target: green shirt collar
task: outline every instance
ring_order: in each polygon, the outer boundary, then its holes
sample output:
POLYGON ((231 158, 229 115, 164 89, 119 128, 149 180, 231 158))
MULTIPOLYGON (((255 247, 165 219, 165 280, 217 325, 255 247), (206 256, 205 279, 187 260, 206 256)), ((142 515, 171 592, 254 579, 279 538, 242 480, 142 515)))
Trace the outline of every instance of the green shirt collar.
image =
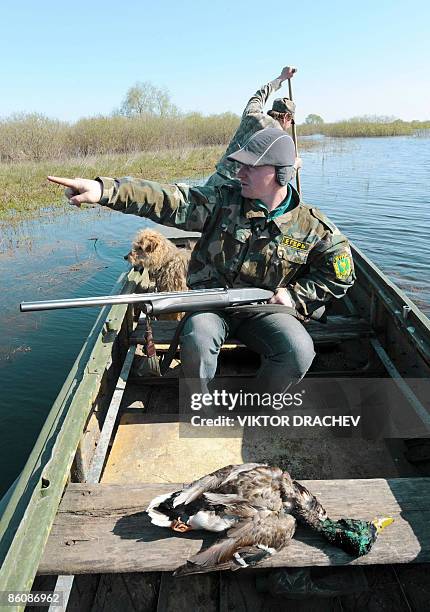
POLYGON ((292 190, 290 185, 288 183, 288 190, 286 198, 273 210, 269 212, 266 205, 262 201, 258 200, 259 199, 254 200, 256 206, 260 209, 264 210, 267 214, 267 220, 269 221, 274 219, 281 215, 285 214, 289 209, 292 202, 292 190))

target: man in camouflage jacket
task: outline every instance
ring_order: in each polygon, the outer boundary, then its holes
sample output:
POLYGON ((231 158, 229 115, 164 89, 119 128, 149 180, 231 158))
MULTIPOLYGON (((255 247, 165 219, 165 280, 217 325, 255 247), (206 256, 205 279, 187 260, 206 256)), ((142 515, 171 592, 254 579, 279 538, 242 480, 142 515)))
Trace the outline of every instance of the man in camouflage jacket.
POLYGON ((188 285, 191 289, 223 287, 262 287, 276 292, 270 303, 280 305, 269 312, 259 312, 242 316, 220 312, 195 313, 187 320, 181 335, 182 365, 186 377, 210 380, 215 376, 218 353, 227 335, 233 334, 262 356, 262 363, 257 380, 264 391, 284 391, 307 372, 315 355, 311 338, 302 322, 323 317, 326 306, 332 298, 341 298, 354 281, 354 270, 348 241, 320 210, 301 203, 297 193, 289 183, 294 173, 295 150, 292 139, 281 130, 268 128, 256 133, 243 149, 231 155, 231 159, 240 163, 239 180, 214 187, 192 187, 185 185, 165 185, 144 180, 100 178, 96 180, 49 178, 55 182, 66 186, 71 203, 96 202, 118 211, 146 217, 156 222, 186 230, 199 231, 202 235, 193 252, 189 268, 188 285))
MULTIPOLYGON (((293 101, 288 98, 280 98, 275 100, 271 109, 266 115, 264 107, 270 95, 281 88, 284 81, 292 78, 296 71, 294 67, 285 66, 282 70, 280 75, 257 90, 247 103, 242 115, 240 124, 223 155, 216 165, 216 172, 207 180, 206 185, 216 186, 221 184, 228 180, 235 179, 240 167, 239 162, 229 159, 229 155, 238 151, 249 139, 256 132, 267 127, 287 130, 294 119, 295 105, 293 101)), ((300 167, 301 161, 298 157, 295 166, 300 167)))

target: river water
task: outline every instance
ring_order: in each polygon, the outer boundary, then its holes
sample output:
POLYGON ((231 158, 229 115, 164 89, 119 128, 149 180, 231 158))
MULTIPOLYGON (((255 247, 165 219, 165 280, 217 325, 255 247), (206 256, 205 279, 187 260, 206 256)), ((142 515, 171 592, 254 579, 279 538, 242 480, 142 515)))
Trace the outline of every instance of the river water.
MULTIPOLYGON (((23 314, 19 312, 19 302, 24 301, 109 294, 119 275, 129 267, 123 258, 136 231, 149 223, 144 219, 112 212, 103 208, 77 209, 66 204, 61 209, 46 208, 37 219, 0 225, 0 497, 21 470, 49 411, 98 313, 98 308, 23 314)), ((345 139, 318 138, 316 146, 303 152, 302 190, 304 200, 319 207, 386 273, 391 277, 426 314, 430 315, 430 206, 428 184, 430 165, 430 137, 406 137, 345 139)))

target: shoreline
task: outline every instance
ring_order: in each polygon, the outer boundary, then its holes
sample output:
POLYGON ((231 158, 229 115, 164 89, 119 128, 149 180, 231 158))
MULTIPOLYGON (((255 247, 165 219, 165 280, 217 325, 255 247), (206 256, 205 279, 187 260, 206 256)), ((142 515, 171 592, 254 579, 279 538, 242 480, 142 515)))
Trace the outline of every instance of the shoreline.
POLYGON ((169 182, 181 180, 185 176, 199 177, 203 178, 213 172, 216 163, 225 149, 225 146, 204 146, 162 150, 158 151, 121 154, 104 154, 66 160, 46 160, 39 162, 0 163, 0 181, 2 188, 0 195, 0 221, 11 223, 32 218, 39 215, 42 208, 64 205, 62 190, 46 180, 47 175, 66 176, 80 176, 84 178, 93 178, 97 176, 123 176, 132 175, 160 182, 169 182))
MULTIPOLYGON (((62 190, 46 181, 47 175, 89 178, 97 176, 135 176, 163 183, 205 178, 214 172, 216 163, 224 152, 227 144, 186 146, 122 153, 104 153, 66 159, 46 159, 38 161, 23 160, 23 161, 0 162, 0 183, 2 187, 0 194, 0 224, 13 224, 36 218, 41 215, 44 209, 65 206, 62 190)), ((327 138, 335 140, 359 138, 411 136, 411 133, 347 134, 330 133, 330 129, 334 124, 326 124, 319 129, 314 126, 306 126, 309 130, 299 131, 299 156, 304 151, 318 147, 327 138)))
MULTIPOLYGON (((89 178, 100 176, 133 176, 164 183, 183 181, 185 176, 203 180, 215 171, 215 165, 225 151, 227 145, 216 145, 163 149, 156 151, 114 154, 103 154, 65 160, 44 160, 39 162, 27 161, 0 164, 0 183, 2 187, 0 194, 0 223, 13 223, 34 218, 40 215, 43 209, 64 205, 63 190, 47 181, 47 175, 89 178)), ((300 144, 301 151, 319 146, 317 142, 308 141, 300 144)))

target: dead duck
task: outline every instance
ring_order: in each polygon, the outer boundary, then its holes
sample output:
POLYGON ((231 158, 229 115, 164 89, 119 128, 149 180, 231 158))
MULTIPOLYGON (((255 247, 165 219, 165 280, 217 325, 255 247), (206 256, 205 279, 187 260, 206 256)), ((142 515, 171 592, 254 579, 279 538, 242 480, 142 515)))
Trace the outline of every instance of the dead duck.
POLYGON ((178 569, 174 574, 179 575, 223 569, 236 569, 255 565, 267 556, 272 555, 284 548, 294 535, 297 520, 322 534, 332 543, 355 557, 369 552, 379 533, 392 519, 379 519, 371 522, 353 519, 331 520, 317 499, 302 485, 293 480, 290 475, 279 468, 257 463, 249 463, 224 467, 192 483, 180 491, 159 496, 153 499, 147 509, 152 523, 181 533, 193 530, 203 530, 215 532, 225 532, 225 536, 206 549, 193 556, 186 564, 178 569))

